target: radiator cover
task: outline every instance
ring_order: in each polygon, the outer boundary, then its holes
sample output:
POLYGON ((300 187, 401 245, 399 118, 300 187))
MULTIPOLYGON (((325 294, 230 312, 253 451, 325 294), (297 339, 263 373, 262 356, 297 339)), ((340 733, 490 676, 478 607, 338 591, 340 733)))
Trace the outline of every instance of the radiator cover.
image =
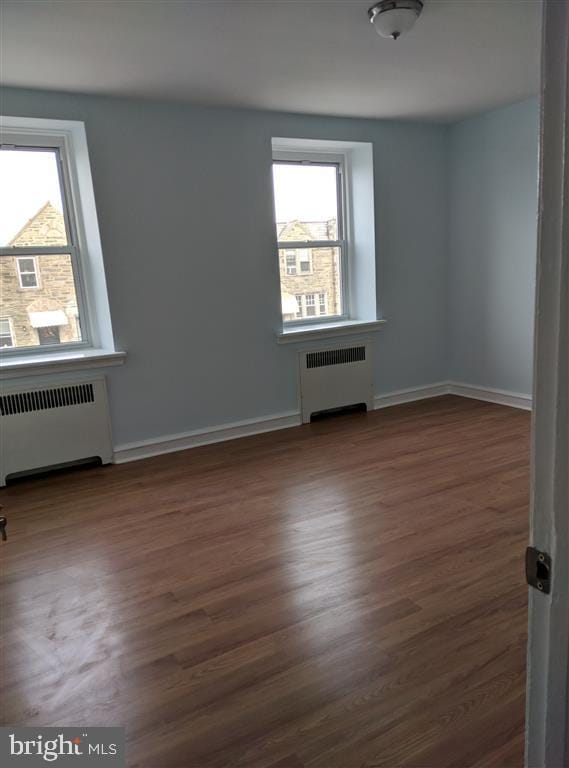
POLYGON ((5 485, 7 476, 17 473, 46 468, 92 458, 100 458, 103 463, 110 463, 112 459, 112 444, 106 387, 104 377, 85 381, 79 381, 47 386, 8 388, 3 388, 0 398, 0 485, 5 485))
POLYGON ((371 362, 371 346, 368 341, 348 346, 336 346, 315 350, 303 351, 299 353, 301 406, 302 422, 307 423, 314 413, 364 403, 369 411, 373 406, 372 367, 371 362))

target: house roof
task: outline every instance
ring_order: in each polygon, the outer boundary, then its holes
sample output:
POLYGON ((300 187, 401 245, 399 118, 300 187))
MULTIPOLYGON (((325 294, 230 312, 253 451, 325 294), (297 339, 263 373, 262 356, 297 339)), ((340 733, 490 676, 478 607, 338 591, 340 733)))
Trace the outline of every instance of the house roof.
POLYGON ((8 245, 21 247, 32 246, 46 246, 67 245, 67 240, 64 219, 61 211, 54 206, 51 202, 47 201, 27 222, 10 241, 8 245))
POLYGON ((336 230, 337 228, 335 219, 328 220, 303 222, 305 221, 295 220, 287 222, 277 222, 277 234, 278 240, 322 240, 337 239, 336 230))

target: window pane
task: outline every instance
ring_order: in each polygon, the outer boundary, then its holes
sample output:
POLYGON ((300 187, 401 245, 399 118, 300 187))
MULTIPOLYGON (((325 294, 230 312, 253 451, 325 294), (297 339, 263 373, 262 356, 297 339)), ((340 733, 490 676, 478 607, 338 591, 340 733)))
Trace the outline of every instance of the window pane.
POLYGON ((337 165, 319 165, 313 164, 305 165, 274 162, 273 167, 274 193, 277 228, 277 238, 279 242, 293 241, 338 240, 338 198, 337 165))
POLYGON ((40 345, 51 345, 60 343, 60 335, 59 326, 47 326, 43 327, 39 327, 37 330, 40 345))
POLYGON ((35 273, 22 273, 20 277, 21 281, 21 286, 24 288, 33 288, 37 287, 37 279, 35 273))
MULTIPOLYGON (((32 347, 47 344, 53 345, 79 342, 83 339, 79 319, 76 287, 70 254, 37 255, 34 259, 18 259, 12 256, 0 256, 0 291, 3 314, 11 318, 12 342, 14 347, 32 347), (31 261, 37 268, 37 272, 23 273, 18 271, 18 261, 31 261), (23 290, 20 283, 25 286, 28 279, 37 281, 35 290, 23 290)), ((0 330, 4 333, 7 326, 3 320, 0 330)))
POLYGON ((0 150, 0 246, 51 246, 68 245, 63 216, 63 203, 58 170, 58 158, 56 150, 22 149, 0 150))
POLYGON ((289 273, 286 255, 289 251, 279 250, 280 275, 283 315, 284 323, 303 317, 316 315, 326 317, 343 315, 341 276, 341 249, 337 247, 322 247, 324 248, 297 249, 299 267, 299 272, 289 273), (302 266, 307 261, 306 254, 310 254, 309 260, 310 272, 304 272, 302 266), (308 311, 310 305, 312 310, 308 311))
POLYGON ((33 258, 18 258, 18 262, 21 273, 30 272, 35 273, 35 264, 33 258))
POLYGON ((300 251, 299 259, 300 267, 300 272, 310 272, 311 267, 310 258, 310 252, 305 249, 300 251))
POLYGON ((0 348, 7 347, 12 347, 13 343, 11 331, 10 320, 6 318, 2 318, 0 321, 0 348))

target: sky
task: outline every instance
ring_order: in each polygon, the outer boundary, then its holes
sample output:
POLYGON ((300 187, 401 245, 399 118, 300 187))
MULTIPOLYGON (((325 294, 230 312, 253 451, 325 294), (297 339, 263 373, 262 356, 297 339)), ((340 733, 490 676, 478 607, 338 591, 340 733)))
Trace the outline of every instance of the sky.
POLYGON ((33 150, 28 151, 16 150, 1 150, 0 155, 0 246, 6 246, 14 236, 47 201, 51 201, 54 206, 62 211, 62 205, 57 167, 57 160, 54 152, 33 150))
POLYGON ((275 206, 277 222, 284 222, 298 219, 304 221, 322 221, 336 217, 337 211, 336 188, 336 168, 332 166, 324 166, 289 164, 273 164, 273 173, 275 192, 275 206))

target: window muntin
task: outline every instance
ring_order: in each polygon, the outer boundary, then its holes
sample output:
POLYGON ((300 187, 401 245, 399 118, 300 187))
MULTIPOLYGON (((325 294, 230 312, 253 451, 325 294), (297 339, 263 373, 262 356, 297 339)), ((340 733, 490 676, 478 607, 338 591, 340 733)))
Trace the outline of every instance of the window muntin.
POLYGON ((12 355, 48 344, 52 348, 83 346, 89 341, 83 330, 86 326, 83 292, 79 263, 75 222, 67 172, 64 142, 55 137, 46 139, 46 145, 27 145, 25 136, 22 145, 15 143, 3 145, 0 154, 0 293, 2 305, 9 307, 17 333, 11 346, 5 345, 3 350, 12 355), (51 333, 44 328, 56 328, 51 333))
POLYGON ((39 288, 39 277, 36 257, 32 256, 27 257, 18 257, 16 261, 20 288, 25 289, 34 289, 39 288))
POLYGON ((0 348, 10 348, 14 346, 14 339, 12 326, 10 318, 0 318, 0 348))
POLYGON ((277 237, 278 242, 282 306, 289 307, 288 299, 296 298, 298 309, 296 313, 283 311, 283 323, 321 322, 332 319, 342 319, 348 316, 347 293, 348 256, 343 224, 344 220, 343 157, 325 155, 309 160, 304 156, 295 158, 292 153, 281 153, 273 160, 273 176, 277 237), (320 302, 322 296, 329 297, 320 302), (300 304, 297 296, 302 296, 300 304))

